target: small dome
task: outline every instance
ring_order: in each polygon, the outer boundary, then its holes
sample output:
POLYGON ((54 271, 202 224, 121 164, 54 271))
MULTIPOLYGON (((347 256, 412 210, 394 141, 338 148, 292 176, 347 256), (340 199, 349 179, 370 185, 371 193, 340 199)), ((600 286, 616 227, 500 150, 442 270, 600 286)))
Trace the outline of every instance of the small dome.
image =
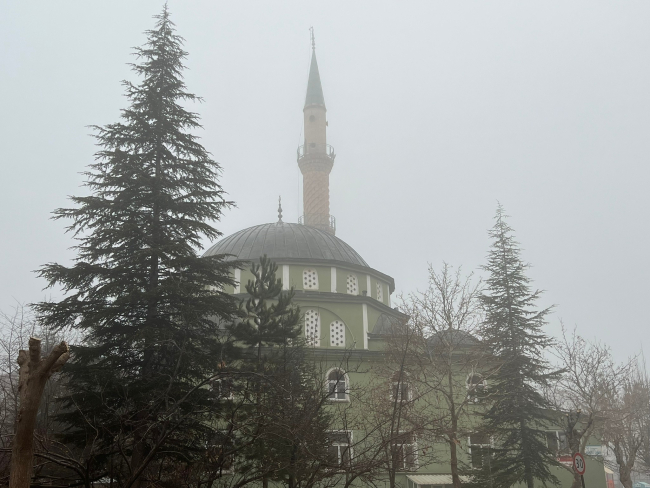
POLYGON ((204 256, 223 254, 232 254, 234 259, 253 261, 266 254, 270 259, 300 259, 318 261, 335 261, 368 267, 364 259, 350 246, 340 239, 316 228, 304 225, 292 223, 270 223, 255 226, 240 231, 219 241, 205 252, 204 256))

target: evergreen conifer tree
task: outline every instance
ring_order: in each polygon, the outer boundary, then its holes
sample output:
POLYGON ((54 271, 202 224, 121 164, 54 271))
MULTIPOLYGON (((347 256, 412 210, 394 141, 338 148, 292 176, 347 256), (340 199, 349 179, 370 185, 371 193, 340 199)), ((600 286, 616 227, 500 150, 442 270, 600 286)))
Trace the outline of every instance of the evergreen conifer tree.
POLYGON ((322 468, 327 459, 326 437, 331 420, 325 409, 327 393, 319 379, 320 375, 314 365, 314 359, 308 355, 304 339, 300 337, 302 319, 299 307, 293 304, 294 290, 283 291, 281 279, 276 278, 278 266, 264 255, 250 268, 255 279, 247 281, 246 290, 249 296, 241 303, 238 321, 230 327, 236 344, 240 345, 240 384, 235 387, 239 401, 233 405, 234 416, 229 418, 229 423, 239 426, 232 440, 243 446, 237 455, 239 472, 242 479, 251 478, 261 479, 264 486, 270 481, 282 482, 290 487, 301 486, 307 478, 312 485, 333 474, 322 468))
POLYGON ((276 264, 264 255, 259 263, 253 263, 251 269, 254 279, 248 281, 245 287, 249 297, 240 304, 239 316, 240 320, 231 328, 235 338, 248 348, 252 348, 256 351, 257 367, 261 367, 263 359, 262 354, 265 348, 276 346, 287 346, 298 338, 300 334, 300 309, 293 304, 294 291, 283 292, 281 279, 276 277, 278 268, 276 264))
POLYGON ((60 419, 66 427, 65 440, 101 451, 107 467, 104 472, 123 486, 137 486, 168 469, 176 469, 173 458, 186 463, 204 451, 206 439, 214 428, 212 420, 215 403, 213 390, 200 387, 216 370, 222 347, 217 331, 219 318, 228 320, 237 309, 233 298, 222 291, 223 285, 231 283, 229 267, 222 256, 201 258, 198 253, 202 238, 214 239, 222 234, 212 225, 229 205, 217 180, 221 169, 191 132, 200 127, 198 114, 186 110, 182 104, 200 99, 187 91, 182 76, 186 54, 165 6, 153 29, 146 32, 147 42, 135 52, 138 62, 131 67, 143 80, 138 84, 124 83, 130 106, 121 113, 121 122, 95 128, 99 151, 86 176, 90 195, 71 198, 75 207, 55 210, 55 217, 72 219, 69 229, 77 240, 75 262, 70 266, 50 262, 39 270, 50 286, 59 285, 67 292, 61 301, 36 304, 44 326, 58 328, 70 326, 80 331, 84 341, 73 349, 73 360, 67 369, 69 394, 65 399, 67 413, 60 419))
POLYGON ((543 356, 543 352, 553 341, 542 331, 549 308, 539 310, 534 307, 541 291, 531 291, 530 280, 525 274, 527 266, 520 258, 520 249, 505 219, 503 208, 499 206, 496 215, 496 222, 490 233, 493 242, 484 271, 488 272, 485 293, 480 297, 486 314, 482 330, 484 340, 493 353, 495 363, 486 393, 490 402, 484 415, 485 434, 492 436, 493 444, 491 456, 485 456, 480 470, 475 476, 476 485, 503 488, 522 483, 531 488, 536 480, 545 484, 559 482, 549 468, 558 464, 547 447, 544 429, 548 421, 548 404, 539 390, 554 376, 543 356))

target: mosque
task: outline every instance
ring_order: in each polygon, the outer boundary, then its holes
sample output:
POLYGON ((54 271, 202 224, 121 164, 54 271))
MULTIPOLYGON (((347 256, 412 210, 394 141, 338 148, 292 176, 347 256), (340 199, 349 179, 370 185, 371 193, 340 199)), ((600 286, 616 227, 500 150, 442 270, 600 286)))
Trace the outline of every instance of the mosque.
MULTIPOLYGON (((393 278, 372 267, 348 244, 336 236, 335 218, 330 214, 329 175, 333 168, 336 154, 333 147, 327 143, 327 112, 315 52, 313 48, 304 110, 304 144, 297 149, 297 162, 303 177, 303 202, 304 214, 297 223, 283 222, 280 208, 278 222, 257 225, 240 231, 219 241, 205 252, 205 256, 228 254, 245 261, 257 261, 265 254, 279 265, 284 289, 295 288, 295 300, 305 315, 304 334, 309 343, 316 348, 349 349, 374 349, 374 343, 383 326, 391 321, 406 318, 403 314, 391 307, 391 294, 396 290, 393 278)), ((249 270, 235 270, 235 280, 239 285, 225 290, 236 295, 244 292, 243 286, 252 276, 249 270)))
MULTIPOLYGON (((255 262, 264 254, 277 263, 284 290, 295 289, 294 301, 304 314, 304 336, 308 344, 331 364, 351 353, 361 361, 381 361, 389 326, 409 318, 391 305, 391 296, 396 289, 393 278, 368 264, 353 248, 337 236, 335 218, 330 214, 329 175, 333 168, 336 155, 333 147, 327 143, 327 111, 312 37, 312 53, 304 109, 304 144, 297 149, 297 163, 303 177, 303 215, 297 223, 283 222, 280 206, 278 221, 249 227, 222 239, 207 250, 205 256, 228 254, 234 259, 255 262)), ((410 488, 448 488, 452 486, 449 464, 449 454, 443 447, 436 462, 424 465, 418 464, 418 448, 416 438, 400 447, 402 455, 398 485, 410 488)), ((330 368, 325 374, 330 387, 329 400, 336 402, 349 402, 350 383, 365 381, 358 373, 345 371, 340 366, 330 368)), ((489 451, 489 441, 474 440, 471 434, 461 447, 462 462, 474 467, 489 451)), ((593 488, 606 486, 602 462, 588 458, 588 485, 593 488)), ((251 271, 235 269, 234 276, 235 286, 226 287, 225 291, 241 298, 245 296, 244 284, 253 279, 251 271)), ((342 464, 346 451, 352 444, 352 431, 334 442, 332 448, 342 464)), ((547 432, 549 447, 553 444, 559 447, 563 441, 560 428, 547 432)), ((571 486, 572 475, 563 469, 556 473, 564 486, 571 486)), ((409 394, 400 390, 397 395, 409 394)))

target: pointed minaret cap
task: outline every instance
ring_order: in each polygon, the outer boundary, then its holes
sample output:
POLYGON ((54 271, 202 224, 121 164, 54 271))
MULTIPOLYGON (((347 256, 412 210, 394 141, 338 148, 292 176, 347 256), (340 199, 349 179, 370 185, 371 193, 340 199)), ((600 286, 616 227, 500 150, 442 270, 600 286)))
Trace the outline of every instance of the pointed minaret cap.
POLYGON ((306 98, 305 103, 305 107, 312 105, 320 105, 325 107, 324 97, 315 53, 315 43, 313 31, 311 27, 312 53, 308 83, 306 98))

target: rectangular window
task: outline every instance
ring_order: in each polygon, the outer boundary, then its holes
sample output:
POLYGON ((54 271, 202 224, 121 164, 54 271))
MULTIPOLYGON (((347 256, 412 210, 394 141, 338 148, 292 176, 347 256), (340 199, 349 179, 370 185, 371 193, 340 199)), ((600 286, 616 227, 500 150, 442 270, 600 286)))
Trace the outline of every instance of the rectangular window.
POLYGON ((557 455, 567 451, 568 449, 568 443, 566 435, 564 431, 547 431, 546 434, 546 438, 547 446, 549 450, 557 455))
POLYGON ((408 471, 417 469, 417 445, 415 435, 411 433, 398 434, 399 435, 392 444, 392 453, 394 466, 399 471, 408 471))
POLYGON ((410 386, 407 381, 401 380, 403 381, 394 381, 392 388, 392 399, 396 399, 400 402, 407 402, 411 400, 411 395, 410 386))
POLYGON ((489 460, 491 454, 491 444, 489 436, 484 434, 476 433, 470 435, 469 440, 471 463, 472 468, 480 468, 490 461, 489 460))
POLYGON ((335 432, 330 432, 327 434, 329 446, 328 451, 328 460, 331 466, 343 467, 344 466, 349 465, 351 458, 352 431, 337 431, 335 432))
POLYGON ((328 376, 328 399, 335 401, 347 401, 348 390, 347 379, 344 373, 340 371, 334 370, 328 376))
POLYGON ((235 460, 235 448, 232 436, 226 431, 222 431, 216 433, 208 447, 208 458, 213 465, 216 465, 219 469, 221 473, 233 473, 233 471, 235 460))
POLYGON ((219 400, 230 400, 234 399, 233 388, 234 390, 234 383, 232 378, 224 378, 212 381, 212 389, 216 394, 219 400))

